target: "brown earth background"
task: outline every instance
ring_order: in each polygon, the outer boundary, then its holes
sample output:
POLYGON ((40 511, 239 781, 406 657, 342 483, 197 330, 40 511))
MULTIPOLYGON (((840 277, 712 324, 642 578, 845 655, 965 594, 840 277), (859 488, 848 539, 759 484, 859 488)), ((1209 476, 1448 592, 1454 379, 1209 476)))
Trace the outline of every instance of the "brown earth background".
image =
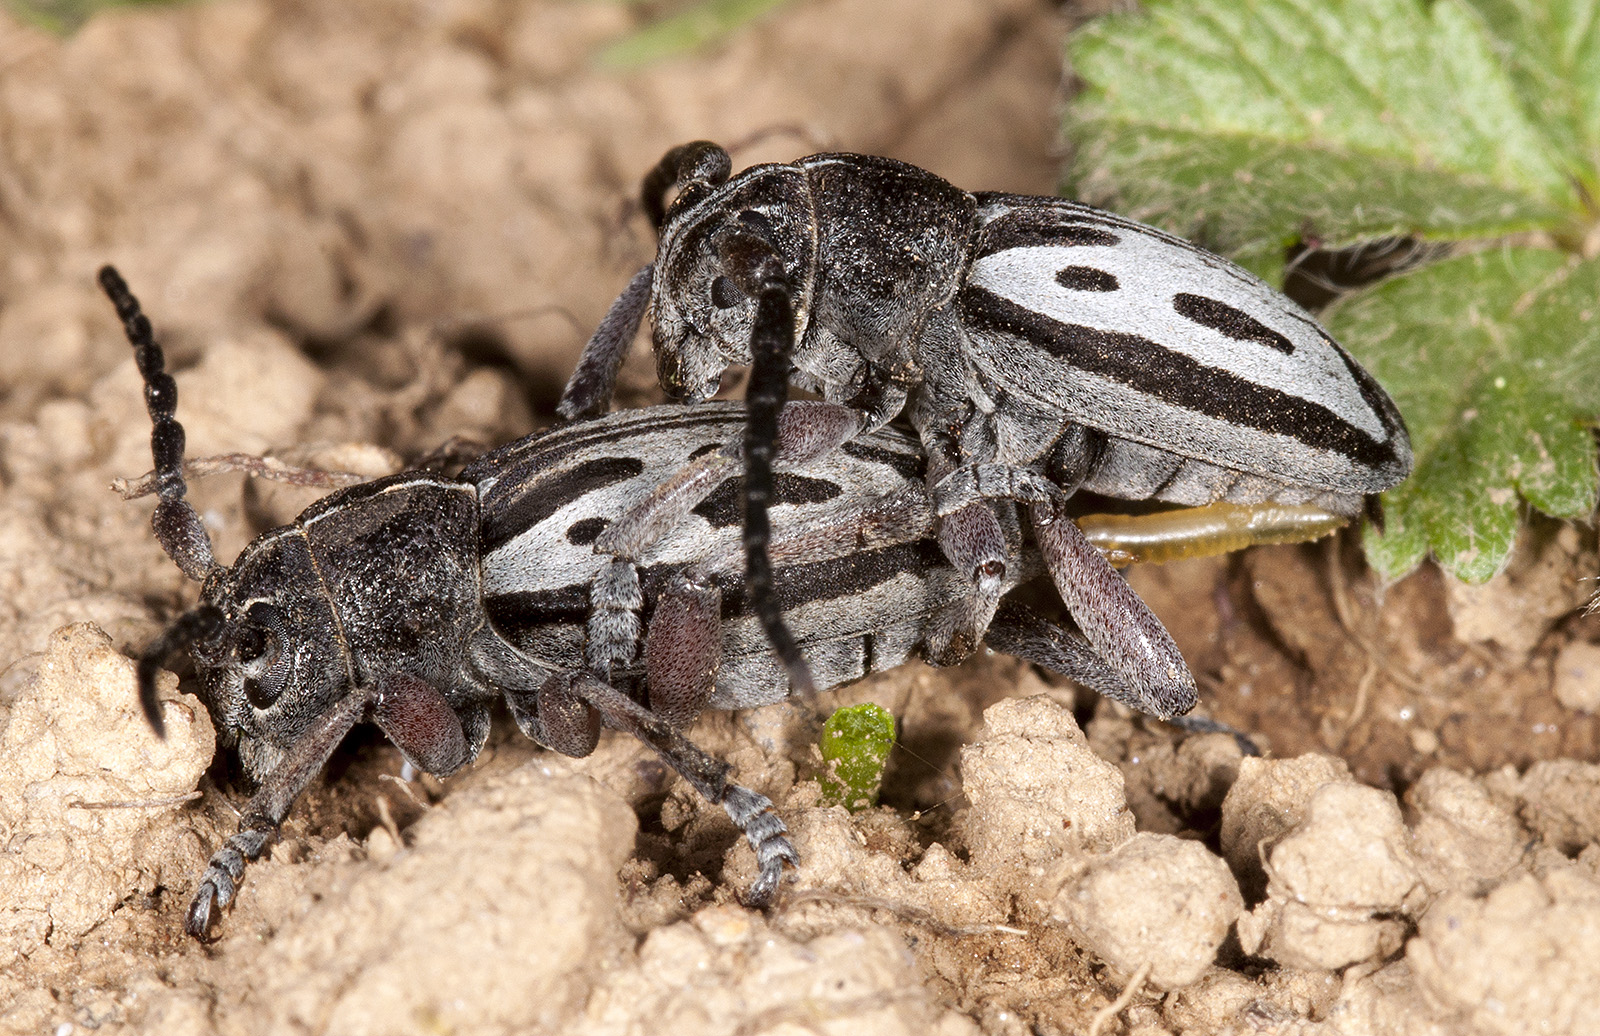
MULTIPOLYGON (((1600 620, 1580 614, 1597 569, 1593 529, 1533 523, 1508 573, 1482 588, 1457 585, 1430 567, 1384 587, 1364 568, 1355 536, 1130 572, 1130 580, 1172 630, 1200 679, 1209 714, 1256 734, 1269 759, 1245 761, 1225 736, 1181 739, 1000 656, 950 670, 911 665, 827 697, 885 704, 903 726, 880 808, 853 815, 819 806, 814 718, 797 708, 703 717, 692 734, 780 804, 805 862, 778 908, 764 917, 737 905, 754 863, 727 823, 637 745, 617 736, 579 763, 537 751, 505 723, 472 770, 447 782, 400 783, 400 756, 375 735, 358 737, 297 807, 270 859, 254 865, 211 946, 183 937, 180 920, 195 879, 244 801, 198 701, 167 686, 170 740, 157 743, 141 725, 128 658, 196 597, 150 536, 150 502, 124 503, 106 487, 149 468, 149 427, 129 350, 92 275, 114 261, 144 300, 177 373, 191 457, 243 450, 379 474, 455 435, 496 444, 544 425, 586 334, 653 245, 632 199, 640 175, 671 145, 702 136, 734 145, 736 166, 830 149, 878 152, 925 166, 968 188, 1051 194, 1061 165, 1062 35, 1081 12, 1031 0, 799 0, 705 53, 622 72, 597 69, 594 53, 639 26, 649 9, 609 2, 223 2, 102 14, 65 42, 0 19, 0 1032, 377 1033, 1409 1033, 1600 1033, 1600 620)), ((223 560, 313 497, 224 475, 192 486, 223 560)), ((624 372, 623 405, 657 399, 643 347, 624 372)))

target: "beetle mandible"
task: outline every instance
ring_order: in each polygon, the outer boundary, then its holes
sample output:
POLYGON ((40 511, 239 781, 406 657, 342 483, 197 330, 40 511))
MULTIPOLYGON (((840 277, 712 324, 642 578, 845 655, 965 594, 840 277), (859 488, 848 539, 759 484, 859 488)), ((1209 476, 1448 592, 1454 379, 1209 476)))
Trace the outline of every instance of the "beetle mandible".
MULTIPOLYGON (((774 428, 789 382, 855 410, 859 435, 906 412, 924 444, 943 552, 969 578, 964 607, 937 636, 948 661, 975 645, 998 603, 1011 563, 1000 527, 1006 512, 1022 502, 1077 624, 1126 681, 1173 705, 1194 697, 1194 680, 1160 623, 1132 629, 1104 610, 1098 590, 1116 576, 1060 515, 1060 502, 1080 489, 1129 500, 1301 508, 1321 514, 1304 527, 1320 534, 1408 476, 1413 458, 1404 422, 1381 386, 1299 306, 1235 264, 1151 227, 1065 199, 963 191, 931 173, 894 160, 858 154, 821 154, 732 174, 730 156, 714 142, 698 141, 671 149, 643 181, 641 198, 660 235, 656 258, 632 280, 589 342, 559 407, 569 419, 605 410, 623 354, 649 308, 660 384, 671 396, 697 402, 715 392, 728 365, 749 363, 745 540, 750 584, 775 649, 801 684, 805 669, 768 590, 767 513, 774 428)), ((1236 517, 1227 519, 1248 543, 1263 523, 1236 517)))

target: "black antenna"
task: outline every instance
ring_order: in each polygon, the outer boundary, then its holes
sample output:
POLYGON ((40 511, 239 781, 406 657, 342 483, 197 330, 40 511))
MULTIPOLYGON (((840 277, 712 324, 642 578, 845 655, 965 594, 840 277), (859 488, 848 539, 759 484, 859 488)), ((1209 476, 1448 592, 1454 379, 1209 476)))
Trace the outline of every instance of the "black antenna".
MULTIPOLYGON (((195 509, 184 499, 187 489, 183 474, 185 432, 175 417, 177 389, 174 379, 164 369, 164 355, 138 302, 117 270, 108 264, 99 271, 98 281, 114 305, 135 353, 136 362, 144 383, 147 408, 152 421, 151 448, 154 467, 154 489, 159 499, 151 525, 165 552, 188 577, 201 581, 217 567, 208 533, 195 509)), ((139 658, 140 701, 147 719, 157 734, 164 737, 164 725, 155 693, 155 672, 171 653, 213 634, 221 626, 222 614, 215 606, 203 605, 178 618, 139 658)))
POLYGON ((722 264, 739 288, 757 301, 751 333, 752 366, 746 392, 747 422, 744 437, 744 535, 747 598, 755 610, 774 649, 787 670, 792 691, 806 696, 815 692, 814 678, 785 622, 772 588, 772 570, 768 550, 771 532, 768 512, 773 494, 772 464, 776 449, 779 416, 786 401, 795 333, 795 317, 787 273, 773 243, 759 233, 741 228, 720 234, 717 245, 722 264))
POLYGON ((731 160, 726 149, 712 142, 702 140, 680 145, 668 151, 642 182, 640 200, 658 233, 670 211, 679 211, 694 203, 712 189, 726 182, 731 174, 731 160), (678 187, 678 194, 669 209, 665 202, 665 194, 673 187, 678 187))

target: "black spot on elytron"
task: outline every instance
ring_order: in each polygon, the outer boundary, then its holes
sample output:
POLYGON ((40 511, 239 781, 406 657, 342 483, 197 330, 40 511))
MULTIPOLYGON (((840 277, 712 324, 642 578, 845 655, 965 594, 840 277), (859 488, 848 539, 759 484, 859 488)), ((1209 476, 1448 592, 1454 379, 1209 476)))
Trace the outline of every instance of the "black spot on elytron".
POLYGON ((578 546, 586 546, 594 543, 603 530, 610 524, 610 519, 594 517, 578 521, 569 526, 566 532, 566 536, 569 542, 578 546))
MULTIPOLYGON (((778 472, 774 480, 774 491, 770 504, 772 508, 787 504, 794 505, 820 503, 833 499, 841 493, 840 487, 835 482, 778 472)), ((743 478, 735 477, 726 480, 691 512, 699 515, 715 528, 724 528, 742 525, 743 478)))
POLYGON ((484 508, 484 520, 480 532, 480 552, 486 555, 552 515, 561 508, 587 494, 638 475, 645 468, 642 460, 630 457, 609 457, 585 461, 561 473, 526 480, 497 500, 495 508, 484 508))
POLYGON ((1111 273, 1091 267, 1074 265, 1061 268, 1056 274, 1055 279, 1058 284, 1067 289, 1079 291, 1110 292, 1118 290, 1119 286, 1118 279, 1111 273))
POLYGON ((1287 354, 1293 354, 1294 346, 1284 335, 1269 328, 1242 311, 1215 299, 1187 293, 1174 295, 1173 308, 1181 316, 1235 340, 1256 342, 1287 354))
POLYGON ((704 444, 694 450, 689 454, 688 459, 692 460, 706 454, 722 448, 722 444, 712 442, 704 444))

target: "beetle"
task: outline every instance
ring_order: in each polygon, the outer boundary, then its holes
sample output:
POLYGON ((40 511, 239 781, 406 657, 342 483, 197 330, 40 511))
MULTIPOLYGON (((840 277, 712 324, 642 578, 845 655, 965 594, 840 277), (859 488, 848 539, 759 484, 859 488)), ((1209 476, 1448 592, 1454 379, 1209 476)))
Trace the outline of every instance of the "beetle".
MULTIPOLYGON (((1001 527, 1019 502, 1042 537, 1060 525, 1062 501, 1077 491, 1190 506, 1224 504, 1272 508, 1263 520, 1232 515, 1226 545, 1317 535, 1366 510, 1377 518, 1376 495, 1405 479, 1414 461, 1403 419, 1378 383, 1301 307, 1233 263, 1155 228, 1059 198, 965 192, 929 172, 891 159, 857 154, 821 154, 732 174, 726 150, 700 140, 671 149, 644 179, 640 197, 660 236, 655 260, 636 275, 592 336, 559 405, 569 419, 605 410, 623 354, 649 310, 660 383, 668 395, 696 403, 715 393, 728 366, 749 363, 745 548, 750 583, 773 645, 800 683, 806 675, 778 607, 765 601, 768 489, 775 421, 790 383, 854 410, 861 435, 905 412, 922 440, 945 556, 969 577, 964 610, 946 648, 952 656, 976 643, 999 601, 1011 563, 1001 527), (1284 506, 1315 514, 1275 526, 1284 506)), ((1100 609, 1100 594, 1063 591, 1076 623, 1125 680, 1156 698, 1178 701, 1194 695, 1194 681, 1160 626, 1132 628, 1100 609)), ((1109 563, 1075 543, 1061 555, 1094 585, 1108 585, 1109 563)), ((1220 548, 1212 516, 1196 519, 1194 538, 1220 548)), ((1183 540, 1182 519, 1164 518, 1166 536, 1183 540)))
MULTIPOLYGON (((502 698, 522 732, 548 748, 576 757, 594 750, 602 723, 639 737, 711 802, 722 805, 755 850, 760 873, 746 899, 755 906, 769 903, 795 853, 768 798, 729 780, 730 769, 679 732, 704 708, 747 708, 780 700, 790 692, 784 669, 774 661, 739 570, 739 455, 723 446, 745 421, 743 406, 657 407, 559 427, 492 450, 454 477, 413 470, 338 490, 251 542, 230 567, 217 563, 201 519, 185 498, 183 428, 176 419, 177 392, 147 318, 114 268, 99 274, 135 350, 151 420, 155 535, 180 570, 202 583, 200 604, 179 616, 139 657, 141 707, 158 735, 164 728, 154 675, 171 654, 189 649, 208 710, 259 788, 242 812, 237 832, 212 856, 186 913, 186 930, 204 938, 216 911, 232 902, 247 861, 263 854, 297 797, 356 723, 373 721, 416 768, 444 777, 475 759, 489 734, 491 705, 502 698)), ((779 420, 774 592, 820 685, 828 687, 894 666, 917 653, 960 594, 962 580, 935 543, 920 445, 902 432, 884 431, 834 447, 837 425, 855 418, 832 403, 791 403, 779 420)), ((1048 667, 1108 696, 1153 711, 1080 636, 1008 601, 987 633, 990 646, 1048 667)), ((1143 603, 1128 590, 1116 604, 1133 624, 1148 621, 1143 603)), ((1041 570, 1037 555, 1025 550, 1010 585, 1041 570)), ((1189 729, 1219 729, 1193 719, 1189 729)))

